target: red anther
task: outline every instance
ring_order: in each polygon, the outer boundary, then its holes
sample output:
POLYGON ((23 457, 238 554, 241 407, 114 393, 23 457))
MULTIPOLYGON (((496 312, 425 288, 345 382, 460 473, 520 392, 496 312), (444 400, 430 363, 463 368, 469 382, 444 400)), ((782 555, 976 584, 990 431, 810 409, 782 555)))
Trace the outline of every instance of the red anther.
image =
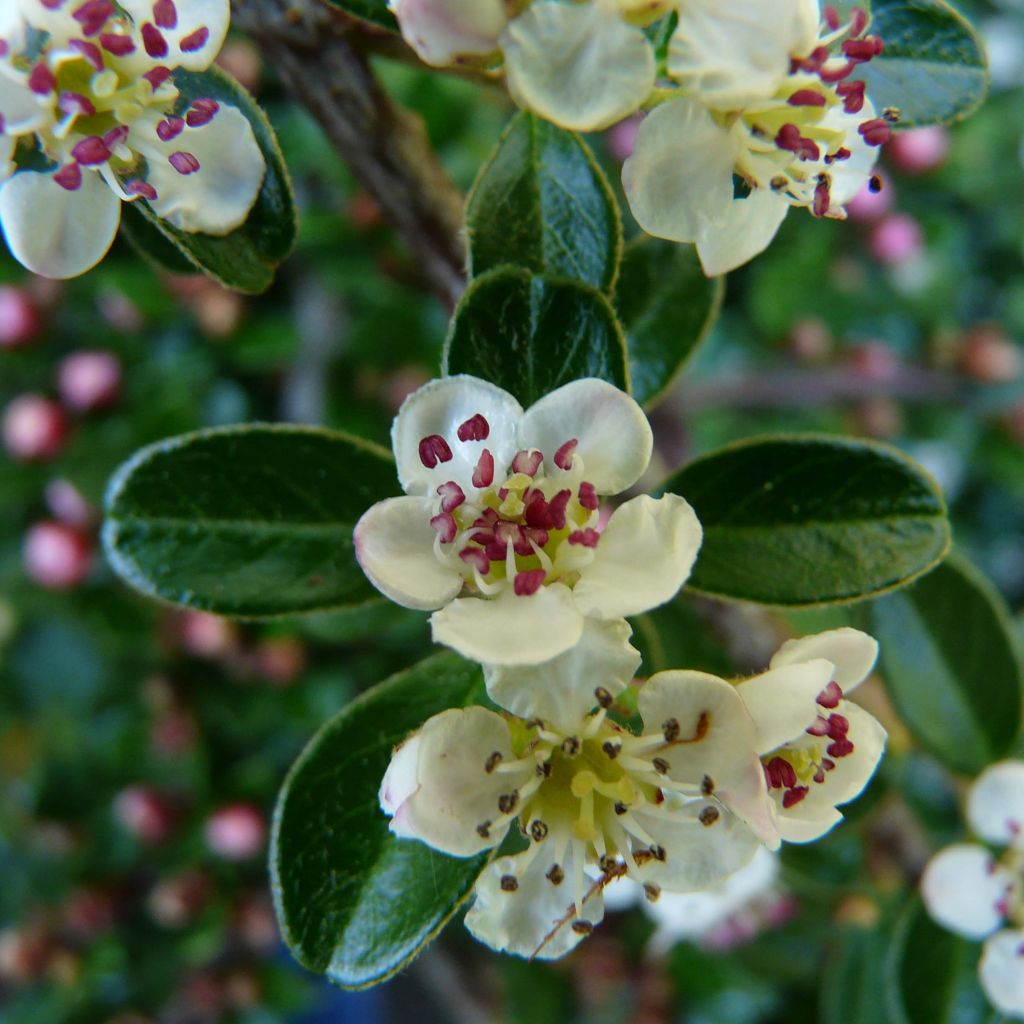
POLYGON ((801 160, 817 160, 821 157, 818 145, 812 140, 801 136, 798 127, 790 122, 782 126, 775 139, 776 144, 781 149, 792 152, 801 160))
POLYGON ((77 93, 69 92, 64 92, 59 96, 58 104, 61 111, 66 114, 76 114, 87 117, 95 115, 96 111, 94 105, 87 97, 77 93))
POLYGON ((823 46, 818 46, 808 57, 801 59, 792 61, 793 66, 790 70, 794 71, 803 70, 812 73, 818 72, 828 59, 830 55, 828 48, 823 46))
POLYGON ((834 740, 839 740, 846 737, 850 728, 850 722, 845 716, 837 714, 830 714, 828 721, 828 736, 834 740))
POLYGON ((847 756, 853 752, 855 748, 853 743, 845 738, 841 738, 828 745, 826 750, 830 757, 837 758, 842 758, 847 756))
POLYGON ((200 164, 195 155, 184 151, 176 151, 169 156, 168 160, 172 167, 181 175, 186 176, 200 171, 200 164))
POLYGON ((489 487, 493 484, 495 469, 495 465, 493 456, 488 449, 484 449, 481 453, 472 476, 472 483, 475 488, 484 488, 489 487))
POLYGON ((578 500, 581 506, 586 509, 592 511, 598 508, 598 498, 594 485, 585 481, 580 484, 578 495, 578 500))
POLYGON ((158 66, 145 73, 142 77, 149 82, 154 93, 170 78, 172 73, 170 69, 162 66, 158 66))
POLYGON ((201 27, 182 39, 179 44, 181 51, 185 53, 191 53, 202 49, 205 45, 209 38, 209 29, 205 27, 201 27))
POLYGON ((521 451, 516 454, 512 461, 511 466, 513 473, 521 473, 531 477, 535 476, 543 460, 543 456, 540 451, 535 450, 531 451, 521 451))
POLYGON ((579 545, 591 548, 596 548, 600 539, 600 535, 597 530, 590 528, 574 531, 567 538, 569 544, 574 545, 579 545))
POLYGON ((56 79, 53 73, 47 65, 40 63, 35 66, 29 76, 27 82, 30 90, 38 95, 47 96, 55 90, 56 84, 56 79))
POLYGON ((820 218, 826 216, 831 206, 830 185, 828 181, 823 178, 818 183, 815 188, 814 198, 812 208, 813 215, 820 218))
POLYGON ((827 104, 825 96, 812 89, 801 89, 791 94, 787 102, 789 105, 799 107, 804 106, 823 107, 827 104))
POLYGON ((103 71, 105 66, 103 57, 99 48, 93 43, 84 40, 74 39, 69 42, 69 47, 77 52, 92 66, 95 71, 99 72, 103 71))
POLYGON ((103 136, 103 140, 106 145, 111 151, 127 139, 130 133, 130 129, 125 125, 119 125, 109 131, 103 136))
POLYGON ((68 163, 54 174, 54 181, 63 188, 68 191, 76 191, 81 187, 83 180, 82 172, 80 166, 76 163, 68 163))
POLYGON ((790 789, 797 785, 798 780, 795 770, 791 764, 783 758, 775 757, 765 766, 766 776, 772 788, 790 789))
POLYGON ((822 8, 822 15, 823 19, 830 30, 835 31, 840 27, 841 22, 838 12, 834 6, 827 5, 822 8))
POLYGON ((463 423, 458 427, 457 434, 459 440, 465 442, 486 440, 490 432, 490 426, 483 414, 477 413, 463 423))
POLYGON ((878 36, 870 36, 862 39, 847 39, 842 46, 842 51, 845 56, 856 63, 865 63, 884 52, 884 44, 878 36))
POLYGON ((464 503, 465 499, 465 495, 461 487, 455 481, 450 481, 440 485, 437 489, 437 493, 441 498, 441 511, 450 513, 464 503))
POLYGON ((457 525, 453 516, 449 513, 440 513, 430 519, 430 524, 437 534, 442 543, 451 543, 455 538, 458 532, 457 525))
POLYGON ((869 23, 869 17, 866 11, 861 8, 854 8, 851 13, 851 17, 849 31, 851 37, 859 37, 866 29, 869 23))
POLYGON ((832 84, 840 82, 848 77, 857 68, 857 62, 848 59, 845 63, 837 67, 830 69, 823 66, 817 72, 822 82, 828 84, 832 84))
POLYGON ((522 533, 541 549, 546 546, 549 540, 549 533, 546 529, 525 527, 522 533))
POLYGON ((156 0, 153 6, 154 21, 158 27, 166 29, 173 29, 177 27, 178 20, 177 11, 173 0, 156 0))
POLYGON ((517 573, 514 582, 514 592, 516 596, 530 596, 537 592, 544 583, 546 576, 545 569, 536 569, 517 573))
POLYGON ((158 28, 154 24, 146 22, 141 29, 142 41, 147 54, 153 59, 161 59, 167 56, 170 51, 166 40, 158 28))
POLYGON ((888 122, 881 118, 876 118, 860 124, 858 131, 869 146, 881 146, 888 142, 892 135, 892 130, 888 122))
POLYGON ((819 737, 829 735, 829 724, 827 719, 819 715, 813 723, 805 730, 808 734, 819 737))
POLYGON ((181 133, 185 127, 185 123, 183 118, 176 116, 170 116, 157 123, 156 130, 156 134, 160 140, 166 142, 171 140, 181 133))
POLYGON ((497 511, 492 508, 486 508, 478 519, 472 524, 474 528, 488 528, 492 527, 500 520, 497 511))
POLYGON ((503 562, 507 556, 507 546, 493 539, 485 545, 483 549, 487 557, 492 561, 503 562))
POLYGON ((782 802, 783 808, 788 809, 801 802, 807 795, 810 787, 802 786, 787 789, 783 795, 782 802))
POLYGON ((843 698, 843 692, 836 681, 832 680, 826 687, 817 697, 816 703, 823 707, 831 710, 837 707, 840 702, 843 698))
POLYGON ((103 164, 110 159, 111 153, 103 139, 97 136, 91 136, 80 141, 72 148, 72 155, 77 162, 84 166, 95 166, 103 164))
POLYGON ((566 522, 566 513, 567 507, 572 495, 570 490, 566 489, 558 492, 548 503, 548 515, 550 522, 550 527, 557 530, 565 528, 566 522))
POLYGON ((136 48, 133 40, 130 36, 122 34, 104 33, 99 36, 99 44, 107 51, 115 56, 125 56, 134 52, 136 48))
POLYGON ((559 468, 567 471, 572 468, 573 456, 578 444, 578 439, 571 439, 563 444, 555 453, 553 459, 554 464, 559 468))
POLYGON ((130 195, 138 196, 151 201, 158 199, 158 191, 150 184, 140 179, 134 179, 125 184, 125 191, 130 195))
POLYGON ((186 113, 186 121, 189 127, 198 128, 210 123, 213 119, 219 109, 219 104, 211 100, 200 100, 193 103, 193 107, 186 113))
POLYGON ((852 156, 852 152, 848 149, 844 147, 840 147, 835 153, 825 155, 825 163, 829 165, 850 159, 852 156))
POLYGON ((1020 835, 1021 831, 1021 824, 1017 821, 1013 819, 1008 819, 1006 823, 1007 830, 1015 837, 1020 835))
POLYGON ((108 0, 88 0, 72 13, 73 18, 82 26, 83 33, 87 36, 95 35, 100 32, 109 19, 115 12, 113 4, 108 0))
POLYGON ((848 113, 858 113, 864 107, 866 83, 862 81, 856 81, 842 82, 836 86, 836 93, 843 98, 844 110, 848 113))
POLYGON ((535 528, 547 529, 551 528, 551 521, 549 513, 549 506, 540 491, 534 491, 525 505, 523 516, 528 526, 535 528))
POLYGON ((465 562, 483 575, 486 575, 490 569, 490 560, 482 548, 468 547, 459 552, 459 557, 465 562))
POLYGON ((494 533, 496 544, 507 553, 507 548, 510 543, 515 553, 527 556, 533 554, 533 550, 519 524, 503 521, 497 524, 494 533))
POLYGON ((435 434, 427 436, 420 441, 418 449, 420 459, 425 468, 434 469, 438 464, 450 461, 453 457, 450 447, 443 437, 435 434))
POLYGON ((834 770, 836 766, 835 762, 828 758, 823 758, 821 764, 825 771, 828 772, 834 770))

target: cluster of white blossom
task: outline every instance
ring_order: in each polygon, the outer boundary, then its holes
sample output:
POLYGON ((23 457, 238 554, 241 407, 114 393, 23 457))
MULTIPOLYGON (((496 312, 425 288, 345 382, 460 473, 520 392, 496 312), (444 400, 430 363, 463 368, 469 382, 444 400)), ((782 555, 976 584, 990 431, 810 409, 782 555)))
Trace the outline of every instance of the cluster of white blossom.
POLYGON ((787 642, 760 676, 732 682, 698 671, 665 671, 637 685, 633 678, 641 662, 626 618, 672 599, 688 577, 702 539, 694 510, 679 496, 633 497, 604 517, 599 499, 628 490, 646 471, 652 448, 650 426, 633 398, 598 379, 579 380, 554 391, 525 411, 506 391, 474 377, 456 376, 431 382, 407 398, 391 431, 398 475, 407 495, 383 501, 366 512, 355 529, 356 554, 367 575, 384 594, 407 607, 431 610, 434 639, 482 663, 488 695, 502 713, 476 707, 448 710, 430 719, 396 750, 379 794, 393 832, 462 858, 497 848, 512 832, 523 848, 495 859, 478 880, 466 924, 473 934, 496 949, 552 959, 567 952, 602 919, 604 887, 623 876, 635 880, 653 901, 662 892, 706 891, 750 863, 759 849, 817 839, 842 819, 837 806, 854 798, 869 780, 882 754, 886 733, 873 717, 844 698, 870 674, 878 651, 874 639, 848 628, 787 642))
POLYGON ((707 274, 721 274, 749 261, 769 244, 791 206, 807 207, 818 217, 845 218, 844 207, 869 180, 879 147, 890 138, 890 124, 874 110, 857 69, 883 52, 882 40, 869 34, 869 15, 856 7, 845 22, 834 7, 811 0, 501 0, 389 0, 408 42, 427 63, 442 66, 469 62, 502 67, 510 94, 520 105, 565 128, 588 131, 604 128, 641 109, 651 111, 641 124, 634 152, 623 169, 624 190, 635 218, 648 234, 695 244, 707 274), (665 34, 644 31, 663 18, 665 34), (659 39, 666 51, 660 70, 657 55, 659 39))
POLYGON ((120 223, 121 203, 144 198, 161 218, 182 231, 224 235, 242 225, 257 198, 267 167, 248 120, 239 109, 210 97, 194 99, 183 110, 173 72, 208 69, 223 43, 229 25, 229 0, 58 0, 4 0, 0 16, 0 223, 12 254, 27 268, 46 277, 65 278, 82 274, 102 259, 112 243, 120 223))
POLYGON ((922 880, 922 894, 929 913, 939 924, 968 939, 985 941, 979 972, 983 990, 1000 1013, 1016 1019, 1024 1018, 1024 761, 1004 761, 987 768, 971 787, 967 803, 967 819, 972 830, 979 839, 1000 851, 997 856, 980 843, 960 843, 942 850, 929 862, 922 880))

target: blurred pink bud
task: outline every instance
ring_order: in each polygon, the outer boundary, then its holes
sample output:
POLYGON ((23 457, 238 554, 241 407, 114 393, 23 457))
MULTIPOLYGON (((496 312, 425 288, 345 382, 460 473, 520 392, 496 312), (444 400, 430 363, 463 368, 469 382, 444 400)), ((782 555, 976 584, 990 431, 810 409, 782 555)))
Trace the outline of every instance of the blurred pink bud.
POLYGON ((935 125, 895 133, 885 151, 897 168, 908 174, 925 174, 940 167, 948 156, 951 146, 949 133, 946 127, 935 125))
POLYGON ((54 518, 70 525, 85 528, 92 522, 94 517, 93 509, 74 485, 65 479, 55 479, 45 486, 45 500, 54 518))
POLYGON ((1021 349, 1008 338, 997 325, 981 325, 970 331, 965 339, 960 360, 966 373, 978 380, 990 383, 1008 383, 1020 378, 1023 360, 1021 349))
POLYGON ((895 198, 895 191, 888 178, 878 173, 871 182, 866 183, 858 194, 845 207, 851 220, 859 222, 870 222, 879 219, 892 209, 895 198))
POLYGON ((147 900, 147 907, 152 917, 164 927, 173 928, 181 927, 197 917, 209 901, 212 887, 207 875, 197 869, 188 869, 179 874, 161 879, 152 889, 147 900))
POLYGON ((815 317, 807 317, 794 323, 790 333, 789 346, 794 357, 802 363, 818 364, 827 361, 832 352, 834 341, 831 331, 824 321, 815 317))
POLYGON ((284 687, 291 685, 301 676, 306 666, 306 653, 302 642, 296 638, 288 637, 280 637, 266 640, 259 644, 256 650, 256 668, 259 675, 277 686, 284 687))
POLYGON ((92 939, 99 933, 110 928, 114 922, 116 909, 115 899, 111 893, 97 888, 79 888, 70 893, 63 907, 64 923, 69 930, 82 937, 92 939))
POLYGON ((617 162, 624 162, 633 152, 641 120, 640 115, 634 115, 619 122, 611 127, 606 134, 606 143, 609 154, 617 162))
POLYGON ((67 436, 68 426, 66 415, 57 403, 40 395, 24 394, 11 401, 4 413, 2 427, 4 443, 10 455, 18 461, 44 461, 55 457, 62 449, 67 436))
POLYGON ((42 330, 42 319, 38 307, 24 290, 10 285, 2 285, 0 289, 0 349, 14 349, 27 346, 40 337, 42 330))
POLYGON ((110 406, 116 401, 120 392, 122 374, 120 362, 113 353, 105 351, 81 351, 69 355, 60 365, 58 373, 58 388, 62 399, 69 408, 79 412, 88 412, 110 406))
POLYGON ((37 980, 46 969, 54 949, 53 941, 41 926, 31 925, 22 929, 10 928, 0 932, 0 979, 23 984, 37 980))
POLYGON ((215 659, 230 653, 237 645, 237 631, 231 622, 224 618, 206 612, 186 611, 177 619, 181 644, 188 653, 198 657, 215 659))
POLYGON ((204 837, 207 845, 212 852, 226 860, 241 861, 255 857, 262 851, 266 838, 266 825, 264 815, 251 804, 235 803, 223 807, 216 811, 208 818, 204 827, 204 837))
POLYGON ((40 522, 31 527, 26 536, 23 547, 23 563, 26 574, 38 584, 49 589, 69 589, 81 583, 88 576, 92 559, 92 548, 89 538, 81 530, 67 524, 48 520, 40 522))
POLYGON ((893 267, 909 262, 922 254, 924 245, 923 233, 919 223, 912 217, 903 213, 895 213, 887 216, 875 227, 870 236, 870 244, 871 252, 878 261, 886 266, 893 267))
POLYGON ((149 787, 140 785, 126 788, 115 797, 113 808, 115 816, 124 829, 140 840, 148 844, 160 843, 170 835, 174 824, 175 815, 169 800, 149 787))
POLYGON ((199 730, 194 716, 186 710, 173 708, 162 713, 153 721, 150 731, 150 740, 156 752, 166 757, 174 757, 186 753, 195 747, 199 730))
POLYGON ((857 346, 850 351, 845 360, 851 368, 867 379, 875 381, 883 381, 892 379, 900 369, 900 359, 890 346, 881 341, 870 341, 857 346))

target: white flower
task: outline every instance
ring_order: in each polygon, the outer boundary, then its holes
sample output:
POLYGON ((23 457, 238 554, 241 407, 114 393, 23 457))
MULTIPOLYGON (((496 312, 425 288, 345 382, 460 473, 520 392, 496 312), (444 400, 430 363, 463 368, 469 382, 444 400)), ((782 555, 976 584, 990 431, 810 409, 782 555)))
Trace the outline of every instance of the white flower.
POLYGON ((470 58, 485 58, 496 53, 500 36, 508 21, 505 3, 501 0, 389 0, 389 6, 398 20, 404 38, 425 63, 435 66, 445 66, 464 62, 470 58))
POLYGON ((653 438, 643 411, 628 395, 598 379, 579 380, 556 390, 525 411, 511 395, 490 383, 466 375, 429 382, 405 401, 393 425, 392 438, 399 480, 407 494, 374 505, 355 526, 355 554, 370 580, 384 594, 405 607, 435 611, 431 619, 434 639, 472 659, 494 665, 539 664, 576 646, 588 618, 611 620, 642 612, 672 598, 688 576, 700 545, 701 529, 691 506, 675 495, 633 498, 615 510, 603 532, 599 532, 598 496, 618 494, 634 484, 648 466, 653 438))
MULTIPOLYGON (((525 956, 559 957, 573 947, 603 916, 602 889, 623 874, 638 881, 652 897, 661 891, 690 891, 708 888, 749 862, 761 841, 778 844, 766 798, 764 774, 754 749, 755 728, 734 687, 720 680, 691 673, 663 672, 652 677, 639 692, 638 707, 644 726, 634 735, 606 717, 626 672, 584 674, 563 664, 550 666, 549 689, 559 691, 552 720, 540 714, 528 720, 506 717, 479 707, 448 710, 432 718, 397 750, 381 786, 380 801, 396 835, 420 840, 453 856, 470 856, 499 845, 516 822, 528 842, 524 851, 499 858, 480 876, 465 924, 477 938, 497 949, 525 956)), ((604 623, 587 627, 601 636, 583 642, 628 648, 629 627, 604 623)))
POLYGON ((1018 1018, 1024 1017, 1024 761, 1005 761, 989 767, 975 782, 968 797, 967 816, 972 830, 982 839, 994 845, 1008 847, 998 860, 983 846, 970 843, 957 844, 940 851, 927 866, 920 886, 928 913, 942 926, 971 940, 987 939, 979 969, 981 984, 991 1002, 1001 1013, 1018 1018))
POLYGON ((791 206, 809 207, 816 216, 845 217, 844 204, 854 198, 868 179, 880 145, 889 139, 890 129, 865 96, 863 83, 849 79, 859 65, 881 52, 881 41, 866 34, 867 15, 855 9, 849 24, 841 26, 833 8, 826 8, 820 25, 818 0, 690 0, 679 7, 679 22, 669 47, 668 72, 679 84, 681 95, 663 102, 641 123, 634 152, 623 168, 623 184, 634 216, 647 233, 682 242, 694 242, 707 275, 717 275, 738 267, 766 249, 791 206), (736 177, 744 184, 739 192, 733 182, 736 177))
POLYGON ((769 671, 739 683, 737 689, 758 728, 757 748, 763 763, 779 833, 784 841, 802 843, 819 838, 843 819, 836 806, 852 801, 869 782, 882 756, 888 734, 871 714, 843 699, 869 675, 877 658, 877 642, 860 631, 844 628, 786 642, 771 660, 769 671))
POLYGON ((201 97, 182 110, 173 77, 174 69, 203 70, 210 66, 227 34, 229 0, 122 0, 117 8, 110 0, 16 0, 22 21, 0 22, 0 87, 0 222, 13 255, 30 270, 51 278, 78 276, 96 264, 110 247, 120 222, 120 202, 145 198, 157 214, 181 230, 223 236, 243 224, 262 186, 266 164, 248 121, 237 108, 201 97), (4 164, 18 142, 37 145, 54 169, 3 174, 4 164), (19 30, 26 25, 35 31, 30 37, 19 30))

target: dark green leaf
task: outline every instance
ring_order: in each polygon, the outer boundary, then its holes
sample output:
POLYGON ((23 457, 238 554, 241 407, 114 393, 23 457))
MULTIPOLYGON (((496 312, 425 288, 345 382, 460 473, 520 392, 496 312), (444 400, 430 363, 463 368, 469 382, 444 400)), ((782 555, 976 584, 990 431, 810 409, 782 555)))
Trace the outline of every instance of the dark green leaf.
POLYGON ((168 239, 142 211, 140 203, 123 203, 120 233, 140 255, 158 266, 175 274, 197 274, 198 269, 182 252, 175 244, 168 239))
POLYGON ((888 688, 902 719, 922 745, 953 770, 974 774, 1008 752, 1019 730, 1021 719, 1022 668, 1012 622, 1005 605, 990 583, 961 558, 952 558, 909 588, 872 603, 869 610, 871 631, 881 643, 881 662, 888 688))
MULTIPOLYGON (((267 164, 267 171, 260 194, 245 223, 239 228, 223 237, 181 231, 156 216, 146 202, 135 203, 138 212, 197 268, 231 289, 248 293, 262 292, 272 283, 276 267, 291 250, 296 235, 296 214, 288 171, 269 121, 251 96, 232 78, 215 66, 203 72, 175 71, 174 82, 180 92, 179 106, 183 111, 195 98, 208 97, 239 108, 249 121, 267 164)), ((154 259, 161 260, 160 253, 154 252, 154 259)))
POLYGON ((693 505, 704 528, 704 542, 690 583, 694 588, 725 597, 777 605, 794 606, 858 600, 900 586, 937 564, 949 546, 949 530, 944 502, 933 481, 916 464, 893 448, 873 443, 810 434, 759 438, 727 447, 687 465, 662 487, 683 496, 693 505))
POLYGON ((513 264, 556 277, 572 278, 606 291, 613 286, 617 273, 622 243, 620 215, 612 190, 586 144, 576 133, 565 131, 526 112, 514 117, 491 157, 481 170, 467 205, 471 274, 477 276, 502 265, 513 264))
POLYGON ((354 437, 310 428, 256 425, 205 431, 171 439, 142 450, 117 471, 109 486, 104 539, 109 560, 122 577, 146 594, 195 608, 248 617, 296 613, 352 605, 377 596, 355 561, 351 531, 368 506, 398 492, 394 467, 385 451, 354 437))
POLYGON ((378 804, 378 791, 394 746, 435 713, 476 702, 482 691, 480 667, 443 652, 367 691, 322 728, 295 763, 279 796, 272 837, 271 868, 276 907, 284 938, 298 961, 345 987, 364 987, 383 981, 400 969, 432 939, 467 895, 487 860, 486 855, 465 859, 447 857, 416 841, 395 839, 378 804))
POLYGON ((825 969, 822 973, 821 1000, 821 1024, 890 1024, 884 1000, 879 999, 879 993, 884 987, 886 957, 890 936, 880 929, 870 929, 854 926, 844 926, 838 936, 838 940, 827 959, 825 969))
POLYGON ((325 0, 331 5, 355 17, 381 27, 398 32, 398 24, 388 5, 387 0, 325 0))
POLYGON ((868 94, 878 111, 892 106, 900 111, 900 124, 906 127, 945 122, 963 118, 982 103, 988 88, 989 80, 983 44, 967 20, 943 0, 873 0, 871 33, 881 37, 885 45, 884 53, 857 70, 857 77, 866 80, 868 94))
POLYGON ((966 1022, 985 1024, 994 1016, 980 988, 977 977, 977 966, 981 948, 945 930, 931 920, 920 900, 916 898, 903 916, 897 928, 886 966, 886 998, 891 1024, 960 1024, 966 1022))
POLYGON ((640 652, 643 658, 642 675, 647 676, 663 671, 685 667, 727 677, 735 673, 735 667, 723 647, 714 639, 708 624, 698 613, 690 596, 683 593, 667 604, 632 619, 634 634, 631 642, 640 652))
POLYGON ((477 278, 466 292, 456 311, 445 347, 442 372, 449 374, 468 373, 491 381, 513 394, 525 408, 559 386, 583 377, 601 378, 625 390, 629 389, 625 342, 613 310, 601 293, 581 283, 555 280, 520 268, 504 267, 477 278))
POLYGON ((626 334, 633 396, 643 405, 650 406, 661 397, 706 337, 718 315, 724 295, 724 278, 709 279, 704 275, 693 247, 641 236, 625 249, 617 291, 617 306, 626 334))

